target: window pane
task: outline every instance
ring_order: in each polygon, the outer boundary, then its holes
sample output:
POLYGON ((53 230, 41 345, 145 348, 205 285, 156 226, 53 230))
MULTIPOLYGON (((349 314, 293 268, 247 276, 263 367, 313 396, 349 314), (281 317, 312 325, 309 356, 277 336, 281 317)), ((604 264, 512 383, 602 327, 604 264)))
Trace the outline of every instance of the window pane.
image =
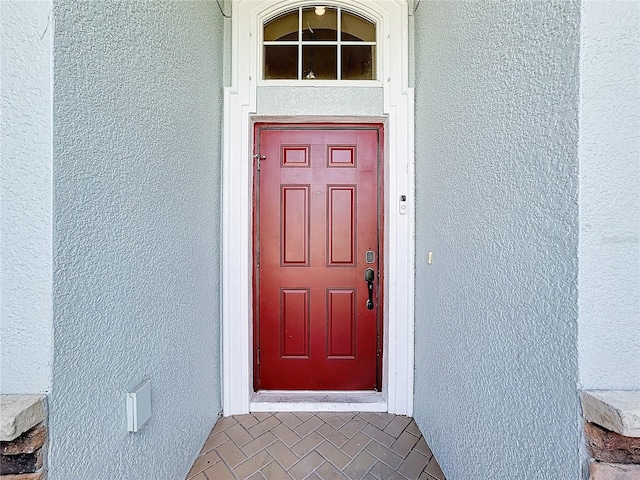
POLYGON ((341 75, 343 80, 372 80, 376 79, 375 62, 375 46, 367 45, 365 46, 342 46, 342 56, 341 75))
POLYGON ((302 19, 302 35, 303 41, 337 40, 337 13, 335 9, 324 7, 303 8, 302 19), (323 8, 317 12, 325 12, 321 15, 316 14, 317 8, 323 8))
POLYGON ((342 41, 357 41, 376 42, 376 33, 375 24, 372 23, 358 16, 343 11, 341 20, 342 36, 342 41))
POLYGON ((297 71, 298 59, 298 47, 294 45, 292 46, 264 46, 264 79, 298 79, 297 71))
POLYGON ((299 26, 298 17, 298 10, 282 15, 272 20, 264 26, 264 41, 298 41, 298 35, 299 26))
POLYGON ((303 79, 320 79, 324 80, 337 79, 337 46, 307 46, 306 44, 303 48, 303 79))

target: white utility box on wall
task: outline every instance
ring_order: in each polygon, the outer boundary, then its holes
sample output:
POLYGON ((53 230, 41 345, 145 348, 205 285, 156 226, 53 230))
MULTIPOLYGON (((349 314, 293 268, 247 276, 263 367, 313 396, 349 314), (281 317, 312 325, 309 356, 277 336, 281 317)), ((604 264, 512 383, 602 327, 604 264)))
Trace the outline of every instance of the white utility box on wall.
POLYGON ((151 390, 149 381, 145 381, 140 384, 129 392, 127 392, 126 407, 127 413, 127 423, 129 432, 136 432, 151 418, 151 390))

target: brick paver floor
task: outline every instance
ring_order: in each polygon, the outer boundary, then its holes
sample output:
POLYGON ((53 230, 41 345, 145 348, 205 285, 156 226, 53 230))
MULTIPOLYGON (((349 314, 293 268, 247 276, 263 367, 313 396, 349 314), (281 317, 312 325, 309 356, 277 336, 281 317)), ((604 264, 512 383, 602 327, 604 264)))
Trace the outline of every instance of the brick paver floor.
POLYGON ((398 479, 446 480, 413 418, 384 413, 320 413, 292 412, 288 413, 258 413, 222 418, 217 422, 188 475, 187 480, 221 480, 232 479, 269 480, 306 479, 310 480, 347 479, 385 480, 398 479))

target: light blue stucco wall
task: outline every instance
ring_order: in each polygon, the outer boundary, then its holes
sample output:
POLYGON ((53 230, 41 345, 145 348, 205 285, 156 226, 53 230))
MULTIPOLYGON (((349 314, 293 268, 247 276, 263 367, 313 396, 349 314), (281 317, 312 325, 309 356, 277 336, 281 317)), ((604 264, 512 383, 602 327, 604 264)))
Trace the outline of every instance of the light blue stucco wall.
POLYGON ((183 479, 221 410, 220 347, 220 158, 222 106, 223 21, 215 1, 159 1, 54 1, 55 36, 54 41, 54 326, 55 348, 50 416, 51 431, 50 480, 81 479, 183 479), (125 410, 126 385, 144 380, 151 380, 153 417, 138 433, 127 433, 125 410))
POLYGON ((577 397, 578 164, 579 48, 579 1, 520 1, 484 2, 422 1, 415 15, 416 173, 416 216, 417 232, 415 417, 449 480, 489 479, 496 480, 580 479, 580 409, 577 397), (434 251, 433 265, 427 266, 427 251, 434 251))
POLYGON ((52 154, 51 150, 52 130, 52 69, 53 35, 50 23, 51 1, 19 1, 1 0, 0 4, 1 50, 0 82, 1 90, 0 149, 0 380, 0 393, 48 393, 51 386, 51 364, 53 352, 52 277, 52 154))
POLYGON ((626 1, 585 1, 582 6, 580 150, 580 327, 580 378, 582 387, 589 389, 640 389, 640 81, 640 0, 626 1))
POLYGON ((355 116, 382 116, 384 112, 384 94, 382 88, 334 87, 257 87, 257 115, 281 115, 285 116, 298 115, 305 115, 355 116))

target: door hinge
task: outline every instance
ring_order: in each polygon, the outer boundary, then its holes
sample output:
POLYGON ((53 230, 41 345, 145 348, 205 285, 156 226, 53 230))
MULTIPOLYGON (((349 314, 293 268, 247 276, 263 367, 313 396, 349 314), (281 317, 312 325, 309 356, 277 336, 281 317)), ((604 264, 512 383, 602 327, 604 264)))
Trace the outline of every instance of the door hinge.
POLYGON ((260 349, 257 349, 257 365, 260 365, 260 349))
POLYGON ((254 160, 258 161, 257 162, 257 170, 260 171, 261 160, 262 161, 266 159, 267 158, 263 155, 261 155, 257 153, 253 155, 254 160))

